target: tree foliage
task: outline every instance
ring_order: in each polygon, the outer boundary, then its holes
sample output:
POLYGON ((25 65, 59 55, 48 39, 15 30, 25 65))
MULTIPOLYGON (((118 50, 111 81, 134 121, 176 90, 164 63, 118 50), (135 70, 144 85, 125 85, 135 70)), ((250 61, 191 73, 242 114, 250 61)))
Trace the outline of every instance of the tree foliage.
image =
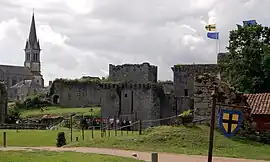
POLYGON ((242 27, 238 27, 238 29, 230 31, 229 39, 228 54, 224 57, 220 63, 221 70, 221 74, 223 78, 240 91, 246 93, 255 93, 270 92, 270 28, 258 24, 242 27))
POLYGON ((18 101, 15 103, 15 107, 19 110, 28 109, 36 109, 48 106, 51 106, 52 104, 51 102, 47 100, 46 96, 37 94, 37 95, 30 96, 28 97, 23 101, 18 101))

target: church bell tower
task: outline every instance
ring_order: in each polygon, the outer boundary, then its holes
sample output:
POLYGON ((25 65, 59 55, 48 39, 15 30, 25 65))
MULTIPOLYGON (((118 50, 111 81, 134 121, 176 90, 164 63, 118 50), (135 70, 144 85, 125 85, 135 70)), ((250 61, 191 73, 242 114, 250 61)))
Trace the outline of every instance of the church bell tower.
POLYGON ((24 66, 29 68, 31 72, 32 72, 34 76, 34 80, 39 84, 43 86, 44 86, 44 82, 43 78, 41 74, 41 69, 40 54, 40 50, 41 52, 39 41, 37 38, 35 22, 34 12, 33 11, 32 19, 31 23, 29 36, 27 40, 26 41, 25 50, 24 48, 25 53, 25 57, 24 66))

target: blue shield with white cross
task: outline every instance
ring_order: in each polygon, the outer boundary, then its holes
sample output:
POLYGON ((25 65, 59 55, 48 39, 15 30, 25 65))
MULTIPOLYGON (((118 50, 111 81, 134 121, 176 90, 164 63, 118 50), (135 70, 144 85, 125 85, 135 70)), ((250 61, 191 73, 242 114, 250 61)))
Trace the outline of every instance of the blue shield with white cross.
POLYGON ((219 123, 220 129, 224 134, 225 136, 229 138, 235 135, 235 133, 239 130, 243 119, 243 115, 242 111, 236 110, 230 110, 220 109, 219 123))

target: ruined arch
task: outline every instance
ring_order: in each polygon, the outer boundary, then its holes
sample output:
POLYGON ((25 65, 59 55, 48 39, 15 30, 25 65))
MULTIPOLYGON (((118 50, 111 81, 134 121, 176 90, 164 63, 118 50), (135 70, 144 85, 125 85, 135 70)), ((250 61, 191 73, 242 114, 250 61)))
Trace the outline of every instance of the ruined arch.
POLYGON ((58 95, 53 95, 53 96, 52 100, 54 104, 59 104, 60 102, 60 96, 58 95))

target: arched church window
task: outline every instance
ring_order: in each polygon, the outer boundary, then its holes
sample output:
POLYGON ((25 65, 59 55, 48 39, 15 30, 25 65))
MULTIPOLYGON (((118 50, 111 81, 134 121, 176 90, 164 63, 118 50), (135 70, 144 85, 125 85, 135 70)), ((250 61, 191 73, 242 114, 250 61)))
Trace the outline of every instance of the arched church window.
POLYGON ((27 53, 26 56, 26 60, 30 60, 30 53, 27 53))

